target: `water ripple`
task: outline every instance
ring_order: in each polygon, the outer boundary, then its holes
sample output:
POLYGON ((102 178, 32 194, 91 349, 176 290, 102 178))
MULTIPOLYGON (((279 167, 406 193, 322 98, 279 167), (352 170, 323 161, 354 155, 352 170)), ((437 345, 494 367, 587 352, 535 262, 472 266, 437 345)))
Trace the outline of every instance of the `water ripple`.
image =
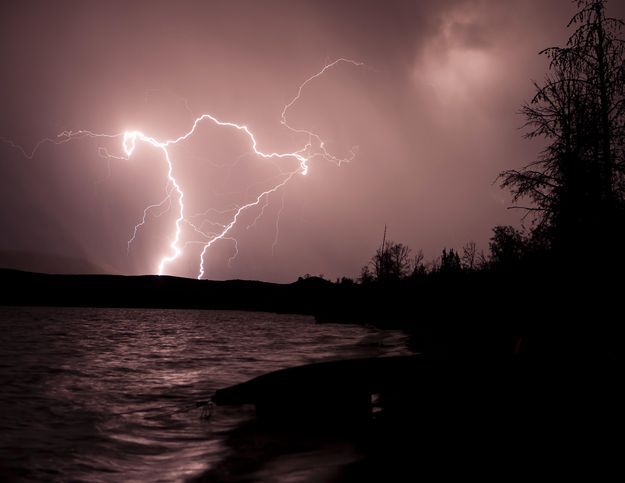
POLYGON ((183 481, 208 469, 223 457, 223 433, 247 415, 244 411, 222 410, 209 422, 202 421, 195 402, 205 399, 218 388, 240 382, 268 371, 304 363, 329 359, 406 353, 406 339, 400 332, 381 332, 371 328, 345 325, 316 325, 311 317, 226 311, 54 308, 0 308, 0 452, 0 479, 26 481, 183 481))

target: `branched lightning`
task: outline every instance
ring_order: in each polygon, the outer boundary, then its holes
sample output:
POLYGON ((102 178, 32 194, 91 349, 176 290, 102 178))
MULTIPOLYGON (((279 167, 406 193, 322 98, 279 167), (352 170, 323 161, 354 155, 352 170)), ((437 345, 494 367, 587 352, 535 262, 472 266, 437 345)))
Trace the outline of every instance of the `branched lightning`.
POLYGON ((237 210, 230 223, 226 225, 224 229, 216 236, 211 239, 205 244, 200 257, 200 271, 198 276, 198 280, 204 277, 205 270, 204 265, 204 257, 208 249, 212 246, 214 242, 223 238, 229 233, 236 224, 241 214, 245 211, 253 207, 258 206, 263 198, 264 197, 276 192, 287 184, 297 173, 301 172, 299 169, 291 173, 286 179, 272 188, 263 192, 253 201, 242 206, 237 210))
POLYGON ((127 252, 130 254, 131 246, 135 239, 139 230, 142 226, 146 224, 149 213, 154 209, 163 207, 165 204, 168 208, 153 216, 159 217, 168 211, 171 207, 171 194, 168 189, 166 197, 158 203, 153 204, 148 206, 144 209, 143 216, 140 222, 136 224, 133 230, 133 234, 127 243, 127 252))
POLYGON ((281 205, 279 210, 276 216, 275 223, 275 232, 274 239, 272 243, 271 250, 272 256, 274 256, 275 250, 275 248, 278 242, 279 236, 279 228, 281 216, 284 209, 284 192, 282 192, 281 201, 281 205))
POLYGON ((263 216, 267 207, 269 206, 269 196, 267 195, 268 196, 264 196, 264 202, 262 203, 262 207, 261 209, 255 218, 251 223, 246 226, 246 230, 248 230, 256 225, 258 222, 263 216))
MULTIPOLYGON (((114 139, 121 138, 122 154, 112 154, 104 147, 98 147, 98 155, 108 160, 114 159, 127 160, 133 156, 139 143, 146 144, 160 151, 167 166, 167 178, 166 195, 164 199, 145 208, 141 219, 134 227, 131 238, 127 242, 129 251, 140 229, 147 223, 150 213, 154 210, 166 207, 154 216, 160 216, 175 205, 176 218, 169 244, 169 253, 162 256, 158 264, 158 275, 165 273, 167 266, 179 258, 187 245, 198 244, 202 246, 199 263, 199 280, 205 276, 205 257, 208 250, 219 240, 234 242, 234 253, 228 260, 229 265, 238 253, 238 241, 229 234, 246 211, 259 206, 263 206, 254 220, 247 228, 254 226, 262 216, 269 202, 269 197, 283 188, 297 175, 307 175, 310 167, 309 162, 317 156, 339 166, 352 160, 357 152, 354 146, 347 157, 340 158, 330 153, 320 135, 308 129, 292 126, 287 119, 288 112, 300 99, 306 86, 332 68, 342 63, 362 67, 363 63, 344 58, 340 58, 323 66, 323 68, 300 84, 296 94, 283 108, 281 112, 280 123, 293 134, 306 135, 306 142, 300 149, 290 152, 266 152, 259 149, 257 140, 253 132, 244 124, 221 120, 207 112, 195 118, 189 130, 176 138, 162 141, 137 130, 132 130, 114 134, 100 134, 88 130, 64 131, 53 138, 43 138, 29 151, 8 139, 0 138, 5 143, 20 151, 27 159, 33 159, 40 147, 48 143, 59 145, 80 138, 103 138, 114 139), (279 171, 284 178, 270 188, 263 191, 245 204, 223 211, 209 209, 204 214, 211 211, 231 215, 227 223, 211 223, 216 230, 207 231, 190 220, 202 214, 185 217, 185 193, 176 178, 174 165, 169 148, 185 141, 194 135, 199 125, 205 122, 209 122, 216 126, 236 130, 246 137, 250 144, 250 153, 258 157, 269 160, 292 159, 296 161, 298 167, 291 171, 279 171), (203 240, 182 241, 182 226, 187 226, 203 240)), ((284 191, 281 206, 276 223, 276 232, 272 247, 272 254, 277 243, 280 216, 284 208, 284 191)), ((186 110, 191 113, 189 106, 185 101, 186 110)))

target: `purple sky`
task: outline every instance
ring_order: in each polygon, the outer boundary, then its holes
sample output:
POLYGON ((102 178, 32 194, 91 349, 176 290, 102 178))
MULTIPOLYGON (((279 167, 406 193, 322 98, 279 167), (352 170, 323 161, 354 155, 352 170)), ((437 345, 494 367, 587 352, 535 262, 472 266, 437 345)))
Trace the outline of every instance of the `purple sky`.
MULTIPOLYGON (((332 153, 347 157, 350 147, 358 145, 357 158, 340 168, 318 157, 311 160, 308 176, 297 175, 285 188, 270 196, 264 212, 254 225, 262 206, 246 211, 228 236, 238 239, 238 256, 230 261, 235 249, 233 240, 219 240, 205 253, 206 278, 218 279, 244 278, 288 282, 305 273, 355 277, 380 243, 385 223, 392 239, 424 251, 427 259, 438 255, 443 247, 458 248, 471 239, 485 249, 494 224, 519 224, 520 214, 508 209, 509 195, 494 184, 498 172, 533 160, 541 146, 522 139, 520 105, 533 94, 531 79, 542 79, 548 65, 538 50, 567 41, 566 23, 576 8, 569 0, 379 1, 79 1, 3 2, 0 11, 0 57, 3 69, 0 97, 0 135, 30 150, 40 139, 79 128, 110 135, 134 128, 163 141, 188 132, 194 117, 202 113, 249 126, 263 151, 292 151, 306 144, 306 137, 293 134, 280 125, 281 108, 294 97, 300 84, 330 61, 342 57, 366 63, 365 67, 340 64, 309 84, 289 113, 289 123, 320 133, 332 153)), ((81 259, 111 273, 156 273, 160 258, 169 254, 177 199, 169 212, 149 217, 127 253, 127 243, 146 206, 162 200, 168 174, 162 153, 143 144, 129 160, 106 160, 97 154, 100 146, 113 155, 123 154, 120 140, 81 138, 62 145, 43 145, 31 160, 7 144, 0 144, 0 182, 2 186, 0 260, 5 265, 27 263, 16 251, 38 253, 27 268, 55 271, 73 271, 68 262, 50 255, 81 259)), ((297 169, 295 160, 275 162, 250 155, 250 145, 239 132, 203 124, 189 141, 172 148, 174 174, 184 192, 186 216, 248 203, 280 177, 280 171, 297 169)), ((197 277, 201 245, 191 243, 164 272, 175 275, 197 277)), ((205 220, 227 224, 229 215, 210 211, 205 220)), ((614 1, 607 11, 616 16, 625 17, 625 6, 614 1)), ((186 230, 182 242, 194 239, 186 230)))

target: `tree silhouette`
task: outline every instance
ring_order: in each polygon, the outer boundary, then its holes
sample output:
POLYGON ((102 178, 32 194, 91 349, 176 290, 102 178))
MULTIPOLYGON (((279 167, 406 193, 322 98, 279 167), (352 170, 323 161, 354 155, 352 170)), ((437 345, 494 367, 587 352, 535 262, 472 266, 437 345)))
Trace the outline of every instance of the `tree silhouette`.
POLYGON ((535 83, 536 96, 520 110, 526 119, 527 138, 545 138, 549 143, 538 159, 520 170, 505 171, 500 176, 502 187, 511 188, 515 204, 524 199, 531 200, 530 206, 516 206, 534 214, 537 222, 534 234, 546 241, 549 247, 566 256, 579 252, 580 247, 615 245, 621 238, 621 225, 625 187, 625 74, 624 59, 625 45, 621 36, 623 21, 605 16, 606 0, 579 0, 578 11, 568 24, 577 28, 564 47, 553 47, 540 52, 550 59, 550 72, 542 85, 535 83))
POLYGON ((479 264, 479 260, 478 256, 476 243, 474 241, 470 241, 463 246, 463 253, 461 258, 462 268, 467 271, 472 271, 478 268, 479 264))
POLYGON ((376 252, 372 259, 372 264, 376 280, 383 282, 386 281, 399 280, 405 278, 411 271, 410 248, 400 243, 396 243, 391 241, 386 241, 376 252))
POLYGON ((497 270, 513 270, 518 268, 524 257, 527 253, 529 243, 526 237, 518 230, 511 226, 496 226, 493 230, 493 235, 490 240, 489 244, 490 252, 490 261, 491 267, 497 270))
MULTIPOLYGON (((386 225, 382 243, 371 260, 370 264, 363 267, 361 271, 360 281, 364 283, 368 283, 373 281, 384 282, 400 280, 404 279, 413 273, 413 264, 410 256, 412 251, 408 246, 388 240, 386 236, 387 230, 386 225)), ((415 265, 422 262, 423 256, 420 251, 415 260, 415 265)))
POLYGON ((438 269, 439 273, 452 274, 461 272, 462 270, 461 260, 459 254, 452 249, 448 251, 444 247, 441 257, 440 262, 440 266, 438 269))
POLYGON ((427 268, 424 262, 425 258, 423 251, 419 249, 413 259, 412 268, 412 272, 411 276, 414 278, 423 276, 427 274, 427 268))

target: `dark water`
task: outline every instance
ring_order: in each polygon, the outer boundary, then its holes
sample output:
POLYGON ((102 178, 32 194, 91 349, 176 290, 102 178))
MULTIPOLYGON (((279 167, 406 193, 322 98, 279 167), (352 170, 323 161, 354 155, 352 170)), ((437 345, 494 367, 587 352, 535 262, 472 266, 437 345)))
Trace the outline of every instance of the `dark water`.
POLYGON ((0 481, 182 481, 209 469, 224 457, 223 433, 249 415, 244 411, 220 410, 208 421, 201 419, 197 402, 207 399, 215 390, 279 368, 328 359, 407 353, 405 336, 398 332, 383 332, 359 326, 315 324, 311 317, 241 312, 121 309, 47 308, 0 308, 0 481))

